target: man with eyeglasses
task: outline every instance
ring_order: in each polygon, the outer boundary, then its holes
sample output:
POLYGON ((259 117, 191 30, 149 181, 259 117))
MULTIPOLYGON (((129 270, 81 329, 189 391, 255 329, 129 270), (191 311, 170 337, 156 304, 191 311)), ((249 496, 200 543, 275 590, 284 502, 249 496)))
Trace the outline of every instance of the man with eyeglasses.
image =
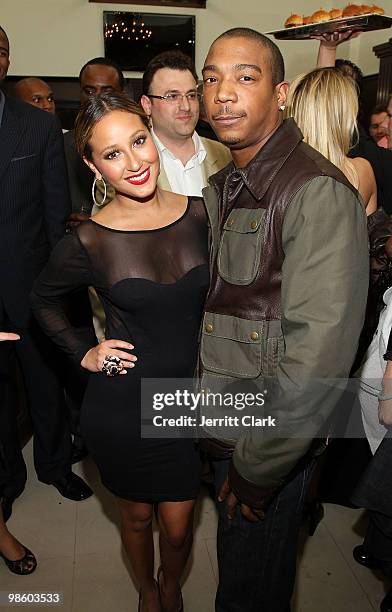
POLYGON ((199 137, 195 130, 199 115, 199 102, 201 97, 197 90, 197 75, 191 59, 180 51, 168 51, 158 55, 150 61, 143 76, 143 92, 141 103, 146 113, 150 116, 152 124, 152 134, 160 155, 161 171, 158 183, 161 188, 185 195, 201 196, 202 189, 206 186, 209 177, 227 165, 232 159, 227 147, 213 140, 199 137))

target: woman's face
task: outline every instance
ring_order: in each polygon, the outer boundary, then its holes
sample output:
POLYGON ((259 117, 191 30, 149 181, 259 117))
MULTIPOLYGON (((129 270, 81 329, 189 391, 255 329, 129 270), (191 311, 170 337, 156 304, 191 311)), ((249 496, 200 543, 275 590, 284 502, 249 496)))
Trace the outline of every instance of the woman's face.
POLYGON ((142 121, 140 117, 129 112, 115 110, 107 114, 96 124, 89 142, 92 152, 92 162, 86 162, 95 173, 103 176, 114 188, 116 192, 136 199, 145 199, 152 195, 155 190, 159 172, 159 156, 149 131, 142 121))

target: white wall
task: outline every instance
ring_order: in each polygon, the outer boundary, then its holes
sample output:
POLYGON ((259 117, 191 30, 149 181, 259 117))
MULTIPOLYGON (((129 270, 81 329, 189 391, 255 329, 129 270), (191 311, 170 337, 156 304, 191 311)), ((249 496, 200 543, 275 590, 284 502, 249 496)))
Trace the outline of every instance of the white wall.
MULTIPOLYGON (((280 28, 291 10, 309 15, 318 8, 318 0, 222 0, 207 0, 207 9, 185 9, 169 7, 145 6, 132 4, 90 3, 86 0, 1 0, 0 24, 8 33, 11 45, 11 65, 9 74, 21 75, 76 76, 84 62, 93 57, 103 55, 102 10, 121 10, 186 14, 196 14, 196 64, 199 74, 209 46, 213 39, 228 28, 236 26, 249 26, 263 32, 280 28)), ((392 29, 363 34, 359 39, 341 45, 338 55, 358 63, 366 74, 378 73, 378 61, 372 51, 372 46, 386 41, 392 37, 392 29)), ((314 66, 318 45, 318 41, 277 41, 284 55, 289 79, 314 66)), ((392 15, 392 0, 379 0, 388 15, 392 15)), ((344 2, 340 0, 334 6, 343 6, 344 2)), ((329 2, 324 5, 328 10, 333 5, 329 2)))

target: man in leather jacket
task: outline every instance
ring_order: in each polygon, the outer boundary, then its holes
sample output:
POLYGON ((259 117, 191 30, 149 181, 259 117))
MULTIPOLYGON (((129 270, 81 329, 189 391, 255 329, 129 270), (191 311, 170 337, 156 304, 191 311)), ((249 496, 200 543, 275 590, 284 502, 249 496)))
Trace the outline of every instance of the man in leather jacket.
POLYGON ((221 35, 210 48, 203 70, 205 108, 209 120, 221 142, 230 148, 234 162, 209 179, 210 185, 203 191, 211 225, 211 287, 206 303, 202 332, 200 363, 202 389, 214 392, 253 388, 266 393, 262 414, 276 420, 280 431, 261 431, 256 425, 244 434, 227 435, 216 427, 208 430, 202 444, 214 462, 219 512, 218 545, 219 583, 216 604, 217 612, 288 612, 294 585, 297 543, 302 508, 313 457, 320 445, 316 440, 326 436, 331 415, 343 392, 336 380, 347 379, 355 354, 364 316, 368 284, 368 244, 365 215, 356 190, 336 167, 305 143, 293 119, 281 120, 288 86, 284 79, 283 59, 276 45, 256 31, 238 27, 221 35))

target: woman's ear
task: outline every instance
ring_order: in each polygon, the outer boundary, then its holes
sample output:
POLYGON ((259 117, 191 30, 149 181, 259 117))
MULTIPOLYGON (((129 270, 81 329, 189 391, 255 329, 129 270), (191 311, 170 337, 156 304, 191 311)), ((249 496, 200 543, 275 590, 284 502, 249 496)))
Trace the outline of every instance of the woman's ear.
POLYGON ((101 174, 96 167, 93 162, 89 160, 88 160, 84 155, 83 160, 85 163, 95 175, 98 181, 102 179, 102 175, 101 174))

